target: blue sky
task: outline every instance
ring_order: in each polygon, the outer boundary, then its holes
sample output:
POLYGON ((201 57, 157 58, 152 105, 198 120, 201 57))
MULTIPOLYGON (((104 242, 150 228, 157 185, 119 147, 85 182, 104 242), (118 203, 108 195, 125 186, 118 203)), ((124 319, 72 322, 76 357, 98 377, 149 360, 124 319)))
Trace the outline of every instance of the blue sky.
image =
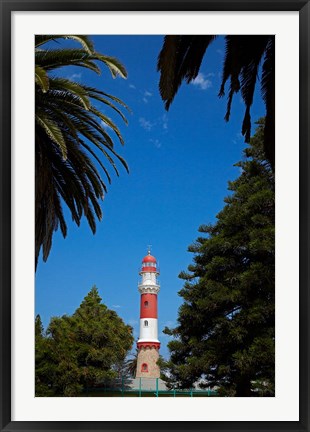
MULTIPOLYGON (((93 285, 97 286, 104 303, 119 314, 126 322, 134 327, 134 337, 138 339, 139 306, 138 275, 141 261, 147 252, 147 245, 152 244, 152 254, 159 260, 161 290, 159 294, 159 338, 162 344, 160 353, 165 357, 169 356, 166 346, 169 338, 160 332, 166 326, 173 327, 176 323, 178 308, 183 300, 177 295, 183 284, 177 275, 192 262, 192 254, 187 251, 188 246, 199 236, 198 229, 200 225, 214 222, 217 214, 224 205, 223 198, 228 195, 227 182, 236 178, 240 171, 233 165, 242 158, 242 151, 245 146, 241 131, 244 108, 240 95, 236 95, 233 102, 230 122, 225 123, 226 98, 218 98, 224 52, 224 39, 220 37, 209 47, 195 83, 182 85, 168 112, 164 108, 158 89, 159 74, 156 70, 157 58, 163 42, 163 36, 91 36, 97 51, 116 57, 124 64, 128 73, 127 81, 121 78, 113 79, 107 69, 103 69, 100 76, 85 69, 63 68, 62 75, 104 90, 120 98, 131 108, 132 113, 124 112, 129 122, 127 127, 120 118, 105 106, 104 113, 112 118, 120 129, 126 144, 122 147, 113 136, 118 153, 124 157, 129 166, 130 175, 119 165, 120 177, 112 174, 112 182, 102 203, 103 219, 97 226, 97 233, 93 235, 85 220, 78 229, 71 221, 70 215, 65 211, 68 223, 68 234, 65 240, 58 230, 54 235, 51 253, 46 263, 40 259, 36 275, 36 313, 40 313, 45 329, 51 317, 73 313, 93 285)), ((266 113, 258 90, 252 108, 252 123, 266 113)))

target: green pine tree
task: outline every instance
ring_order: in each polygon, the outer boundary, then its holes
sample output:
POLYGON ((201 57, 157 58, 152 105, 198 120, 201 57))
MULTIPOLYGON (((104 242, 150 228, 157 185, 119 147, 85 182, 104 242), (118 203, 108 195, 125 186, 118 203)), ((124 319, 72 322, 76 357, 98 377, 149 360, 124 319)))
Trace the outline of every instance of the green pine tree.
POLYGON ((274 176, 270 165, 265 159, 263 149, 264 120, 261 120, 254 136, 245 152, 245 159, 237 164, 242 174, 234 181, 229 183, 229 189, 232 193, 225 199, 226 205, 217 216, 217 222, 213 225, 202 225, 199 230, 204 236, 199 238, 188 248, 194 255, 194 263, 188 267, 189 272, 183 272, 179 275, 186 282, 179 293, 184 301, 179 310, 178 325, 175 329, 166 329, 165 332, 173 336, 173 340, 168 344, 172 356, 166 366, 169 372, 165 377, 169 385, 181 388, 188 388, 198 381, 203 386, 217 387, 220 395, 243 396, 274 395, 275 294, 275 255, 274 232, 275 209, 274 204, 274 176))
POLYGON ((54 363, 52 357, 52 351, 51 340, 47 338, 45 333, 43 327, 40 315, 37 315, 35 319, 35 390, 36 396, 52 396, 53 392, 50 383, 54 381, 54 376, 55 370, 54 363))
POLYGON ((79 368, 83 369, 83 376, 81 381, 84 387, 91 387, 96 383, 111 379, 117 377, 117 368, 113 367, 124 360, 132 346, 134 340, 132 334, 132 328, 124 323, 115 311, 109 310, 106 306, 102 304, 97 288, 93 287, 73 316, 74 324, 77 335, 77 351, 79 368))
POLYGON ((84 390, 94 386, 94 385, 117 377, 117 365, 124 361, 133 343, 132 328, 124 323, 122 319, 113 311, 108 309, 106 305, 102 304, 97 288, 93 287, 84 299, 79 307, 72 316, 53 317, 47 329, 47 336, 40 335, 36 336, 36 374, 41 381, 37 380, 36 395, 41 396, 49 395, 56 396, 77 396, 84 390), (48 357, 45 351, 48 346, 48 357))

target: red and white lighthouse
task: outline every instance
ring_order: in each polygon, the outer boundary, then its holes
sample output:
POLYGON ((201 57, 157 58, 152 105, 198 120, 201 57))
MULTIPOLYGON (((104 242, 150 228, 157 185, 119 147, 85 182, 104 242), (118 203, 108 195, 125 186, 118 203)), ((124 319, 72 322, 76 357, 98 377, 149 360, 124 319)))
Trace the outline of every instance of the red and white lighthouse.
POLYGON ((138 351, 136 377, 159 378, 160 374, 159 366, 156 364, 159 357, 159 353, 160 343, 158 339, 158 329, 157 296, 160 289, 158 278, 159 272, 156 259, 151 255, 149 250, 147 255, 143 258, 140 272, 141 280, 138 286, 138 289, 141 295, 140 302, 140 335, 137 343, 138 351))

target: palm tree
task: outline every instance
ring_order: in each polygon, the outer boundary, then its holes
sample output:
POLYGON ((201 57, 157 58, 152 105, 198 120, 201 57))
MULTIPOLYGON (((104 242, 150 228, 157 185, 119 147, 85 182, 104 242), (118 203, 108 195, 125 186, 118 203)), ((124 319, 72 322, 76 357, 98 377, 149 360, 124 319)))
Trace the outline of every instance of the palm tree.
MULTIPOLYGON (((222 81, 218 97, 223 97, 225 93, 225 85, 230 78, 230 87, 228 95, 227 110, 225 117, 226 122, 230 119, 231 105, 234 94, 240 91, 246 108, 242 126, 242 133, 245 138, 245 142, 249 142, 251 134, 251 118, 250 111, 253 100, 255 88, 260 66, 262 63, 261 78, 261 92, 266 108, 266 119, 264 133, 264 148, 266 156, 274 170, 275 164, 275 76, 274 72, 275 64, 275 37, 270 35, 258 36, 225 36, 226 49, 222 74, 222 81)), ((216 37, 215 35, 203 36, 166 36, 158 60, 158 69, 161 73, 159 85, 160 94, 165 104, 165 108, 168 110, 183 80, 189 83, 197 77, 205 53, 208 47, 216 37)))
POLYGON ((138 349, 137 348, 135 353, 131 353, 131 358, 126 361, 125 368, 125 372, 129 374, 130 376, 134 378, 136 376, 137 366, 138 353, 138 349))
POLYGON ((64 238, 68 230, 63 211, 63 203, 67 206, 75 223, 79 226, 82 216, 85 216, 93 233, 96 231, 96 217, 101 221, 102 213, 99 203, 107 189, 98 169, 103 171, 109 184, 112 180, 102 157, 119 176, 115 158, 129 171, 125 160, 115 151, 113 141, 107 129, 115 133, 121 143, 124 144, 120 131, 110 118, 105 115, 96 107, 99 103, 112 109, 128 124, 120 107, 128 108, 121 100, 101 90, 65 78, 57 77, 55 73, 62 66, 76 66, 89 69, 100 74, 99 62, 107 66, 113 77, 119 76, 126 78, 126 70, 117 59, 97 53, 89 37, 83 36, 48 35, 50 36, 36 36, 35 41, 35 221, 36 225, 35 236, 35 262, 36 268, 41 248, 43 253, 43 261, 47 260, 51 248, 53 234, 59 226, 64 238), (61 38, 76 40, 82 48, 52 48, 50 43, 61 38))

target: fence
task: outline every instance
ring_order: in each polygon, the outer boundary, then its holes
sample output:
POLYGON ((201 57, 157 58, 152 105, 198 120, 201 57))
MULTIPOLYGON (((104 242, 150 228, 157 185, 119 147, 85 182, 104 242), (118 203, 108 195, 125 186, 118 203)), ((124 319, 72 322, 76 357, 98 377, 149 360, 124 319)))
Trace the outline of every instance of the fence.
POLYGON ((200 389, 196 387, 193 387, 189 389, 168 389, 164 381, 159 378, 138 378, 134 379, 123 377, 92 389, 87 389, 83 396, 92 397, 206 397, 217 396, 216 391, 209 388, 207 389, 200 389))

